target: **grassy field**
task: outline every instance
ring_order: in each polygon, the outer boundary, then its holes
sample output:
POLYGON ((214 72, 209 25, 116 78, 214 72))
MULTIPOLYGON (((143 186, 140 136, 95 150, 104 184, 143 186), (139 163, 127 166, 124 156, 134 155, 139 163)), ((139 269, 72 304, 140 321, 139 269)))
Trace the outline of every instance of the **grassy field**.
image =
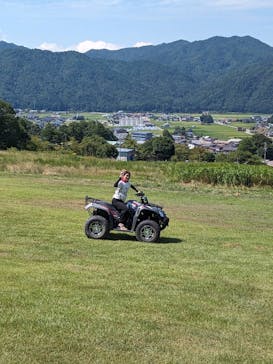
POLYGON ((87 239, 82 231, 87 215, 83 207, 85 194, 110 200, 113 192, 112 184, 119 172, 120 164, 112 164, 112 168, 98 169, 94 166, 68 175, 49 168, 43 170, 43 174, 24 174, 20 168, 0 172, 0 214, 1 218, 0 241, 0 363, 172 363, 273 363, 273 315, 273 261, 272 242, 273 190, 258 188, 232 188, 173 183, 166 187, 158 183, 158 174, 135 168, 132 182, 147 193, 150 200, 163 205, 170 219, 170 226, 162 232, 160 243, 148 244, 137 242, 133 234, 111 233, 109 239, 100 241, 87 239))
MULTIPOLYGON (((202 124, 192 121, 194 122, 172 122, 171 125, 170 131, 173 131, 176 126, 183 127, 187 129, 191 128, 194 134, 198 136, 209 136, 216 139, 222 140, 226 140, 234 138, 240 138, 240 139, 250 136, 243 131, 237 131, 236 127, 232 127, 224 125, 215 124, 202 124)), ((243 127, 240 123, 236 123, 237 125, 243 127)))

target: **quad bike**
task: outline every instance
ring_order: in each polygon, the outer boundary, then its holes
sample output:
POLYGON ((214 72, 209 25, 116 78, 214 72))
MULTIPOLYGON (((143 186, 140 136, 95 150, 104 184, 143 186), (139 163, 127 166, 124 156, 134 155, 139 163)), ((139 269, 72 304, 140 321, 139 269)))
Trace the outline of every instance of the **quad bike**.
POLYGON ((118 226, 120 221, 119 218, 120 215, 117 209, 111 204, 105 201, 86 196, 85 199, 85 208, 88 212, 90 216, 85 225, 85 233, 88 238, 99 239, 105 238, 111 230, 117 230, 121 232, 135 232, 137 240, 145 242, 155 242, 159 240, 161 230, 168 226, 169 220, 162 207, 148 202, 147 198, 142 191, 136 194, 136 196, 140 197, 140 201, 132 200, 127 201, 127 206, 129 211, 127 220, 124 224, 128 230, 120 230, 118 226))

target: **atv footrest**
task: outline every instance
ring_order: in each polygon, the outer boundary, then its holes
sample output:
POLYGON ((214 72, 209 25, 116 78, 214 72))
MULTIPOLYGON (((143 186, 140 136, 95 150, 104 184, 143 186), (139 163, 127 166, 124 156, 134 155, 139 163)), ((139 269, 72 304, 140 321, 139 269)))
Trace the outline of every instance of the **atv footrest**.
POLYGON ((125 232, 130 232, 132 231, 127 229, 125 230, 118 227, 117 227, 113 229, 114 231, 125 232))

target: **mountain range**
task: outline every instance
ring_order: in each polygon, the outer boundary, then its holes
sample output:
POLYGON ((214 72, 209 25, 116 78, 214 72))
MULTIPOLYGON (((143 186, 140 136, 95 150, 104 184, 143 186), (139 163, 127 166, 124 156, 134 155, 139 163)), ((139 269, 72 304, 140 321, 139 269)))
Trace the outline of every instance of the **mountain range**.
POLYGON ((184 40, 137 48, 126 48, 114 51, 106 50, 91 50, 83 54, 74 51, 62 52, 53 52, 27 48, 13 44, 0 41, 0 98, 8 102, 15 108, 47 109, 51 110, 112 111, 122 110, 126 111, 177 112, 199 112, 203 111, 234 112, 273 113, 273 48, 262 42, 249 36, 242 37, 234 36, 232 37, 213 37, 206 40, 190 42, 184 40))

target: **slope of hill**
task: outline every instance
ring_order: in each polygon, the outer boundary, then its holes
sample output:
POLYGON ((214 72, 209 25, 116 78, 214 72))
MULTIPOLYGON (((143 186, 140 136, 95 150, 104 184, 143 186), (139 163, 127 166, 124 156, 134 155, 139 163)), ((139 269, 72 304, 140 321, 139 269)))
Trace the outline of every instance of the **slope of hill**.
POLYGON ((68 109, 94 111, 113 111, 121 109, 131 111, 146 111, 185 112, 205 110, 230 111, 272 112, 273 64, 273 48, 251 37, 215 37, 204 41, 190 42, 181 40, 167 44, 137 48, 131 48, 114 51, 103 50, 97 51, 90 51, 84 54, 73 52, 54 53, 49 51, 33 50, 0 41, 0 98, 9 102, 15 107, 29 108, 68 109))
POLYGON ((240 110, 261 111, 272 113, 273 109, 272 100, 273 102, 273 59, 269 57, 269 59, 259 63, 238 67, 220 77, 210 84, 210 87, 205 94, 201 89, 197 92, 195 100, 199 104, 201 109, 207 108, 211 110, 218 110, 227 111, 231 110, 239 112, 240 110))
POLYGON ((19 48, 19 47, 23 48, 25 47, 18 46, 12 43, 8 43, 4 41, 0 41, 0 51, 6 49, 10 49, 19 48))
POLYGON ((162 107, 162 103, 171 105, 179 96, 183 95, 183 90, 188 90, 194 82, 187 75, 181 76, 176 72, 170 72, 170 69, 163 65, 154 65, 146 61, 134 62, 130 64, 121 61, 97 60, 91 60, 86 56, 76 52, 53 53, 46 51, 10 48, 0 52, 0 98, 11 102, 14 107, 24 107, 37 108, 87 110, 110 111, 123 108, 137 110, 156 110, 162 107), (167 84, 170 89, 166 88, 167 84))
POLYGON ((176 41, 168 44, 163 44, 156 46, 149 46, 138 48, 128 48, 115 51, 103 50, 91 50, 85 53, 91 58, 95 58, 113 60, 118 60, 130 62, 138 60, 146 60, 159 64, 175 67, 181 71, 186 71, 196 75, 213 74, 230 70, 239 66, 259 62, 273 56, 273 48, 265 44, 260 41, 248 36, 244 37, 233 36, 229 38, 219 37, 215 37, 202 41, 196 41, 191 43, 183 40, 176 41))

